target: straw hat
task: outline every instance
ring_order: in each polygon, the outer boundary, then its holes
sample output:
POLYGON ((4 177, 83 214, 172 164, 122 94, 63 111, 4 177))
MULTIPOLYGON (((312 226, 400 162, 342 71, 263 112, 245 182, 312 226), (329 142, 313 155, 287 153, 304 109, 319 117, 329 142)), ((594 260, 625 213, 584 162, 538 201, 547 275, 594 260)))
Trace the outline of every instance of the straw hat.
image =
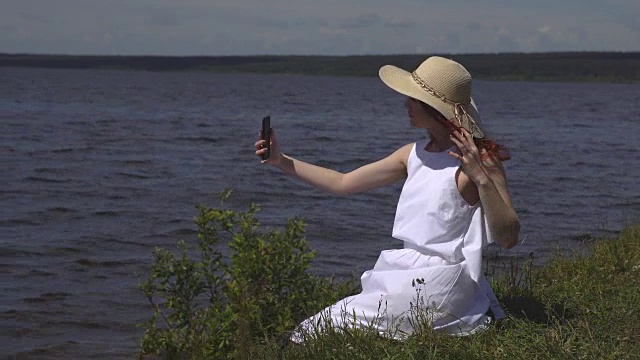
POLYGON ((471 97, 471 75, 463 66, 452 60, 440 57, 434 56, 426 59, 416 70, 411 73, 392 65, 385 65, 379 71, 379 76, 386 85, 400 93, 424 102, 434 108, 455 124, 464 127, 476 138, 482 138, 484 134, 480 127, 480 117, 471 97))

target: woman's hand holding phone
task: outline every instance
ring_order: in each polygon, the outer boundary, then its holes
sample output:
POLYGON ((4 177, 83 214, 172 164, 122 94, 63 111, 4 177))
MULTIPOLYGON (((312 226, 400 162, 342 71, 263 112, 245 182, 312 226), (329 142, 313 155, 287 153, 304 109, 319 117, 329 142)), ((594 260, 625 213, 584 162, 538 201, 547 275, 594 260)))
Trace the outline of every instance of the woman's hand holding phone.
POLYGON ((255 150, 256 155, 260 157, 262 163, 266 163, 275 164, 280 158, 280 154, 275 137, 274 132, 270 125, 270 115, 262 119, 262 127, 259 134, 259 140, 255 144, 256 152, 255 150))

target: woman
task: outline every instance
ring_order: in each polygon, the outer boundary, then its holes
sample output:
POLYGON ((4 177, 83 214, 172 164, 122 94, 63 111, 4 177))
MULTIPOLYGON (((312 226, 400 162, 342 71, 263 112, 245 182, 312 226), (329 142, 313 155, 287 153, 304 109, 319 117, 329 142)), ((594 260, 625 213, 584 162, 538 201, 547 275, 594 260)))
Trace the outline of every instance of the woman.
MULTIPOLYGON (((389 64, 381 68, 378 75, 387 86, 408 97, 406 105, 412 126, 427 130, 428 139, 405 145, 387 157, 345 174, 303 162, 281 153, 274 135, 271 140, 271 158, 263 161, 299 178, 312 185, 335 194, 343 195, 364 191, 406 179, 398 203, 392 236, 405 242, 403 249, 383 251, 373 269, 362 274, 362 292, 342 300, 303 322, 295 331, 291 339, 297 343, 322 330, 329 321, 334 328, 355 327, 374 327, 381 335, 402 339, 421 326, 430 326, 436 330, 458 335, 466 335, 486 328, 492 317, 498 319, 505 315, 481 270, 482 247, 494 241, 506 249, 517 244, 520 224, 509 195, 504 171, 500 161, 508 159, 504 148, 485 138, 479 123, 479 115, 471 97, 471 76, 463 66, 451 60, 439 57, 429 57, 412 74, 389 64)), ((264 154, 265 139, 255 142, 257 156, 264 154)))

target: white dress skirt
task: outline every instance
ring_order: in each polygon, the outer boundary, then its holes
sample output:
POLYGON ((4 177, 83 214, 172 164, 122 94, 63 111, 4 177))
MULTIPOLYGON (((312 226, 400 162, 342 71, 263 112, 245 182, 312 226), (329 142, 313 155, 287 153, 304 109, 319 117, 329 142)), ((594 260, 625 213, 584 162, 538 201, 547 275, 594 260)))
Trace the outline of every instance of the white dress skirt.
POLYGON ((480 204, 470 205, 462 198, 457 188, 455 175, 460 163, 446 152, 432 153, 425 150, 427 140, 415 143, 408 159, 408 175, 398 202, 392 237, 404 241, 404 249, 382 251, 373 269, 365 272, 361 278, 362 292, 339 301, 302 322, 293 333, 291 340, 299 343, 320 333, 328 326, 340 331, 346 328, 373 328, 381 335, 400 340, 425 326, 454 335, 466 335, 485 329, 491 319, 487 314, 490 308, 494 319, 504 318, 504 313, 482 272, 482 248, 493 241, 488 230, 483 210, 480 204))

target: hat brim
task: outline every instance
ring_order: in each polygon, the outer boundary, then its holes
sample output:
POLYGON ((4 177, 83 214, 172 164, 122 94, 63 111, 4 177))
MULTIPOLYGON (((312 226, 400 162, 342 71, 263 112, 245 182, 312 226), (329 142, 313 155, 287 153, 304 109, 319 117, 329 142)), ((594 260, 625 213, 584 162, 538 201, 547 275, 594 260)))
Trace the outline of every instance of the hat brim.
MULTIPOLYGON (((379 69, 379 77, 388 87, 402 94, 421 101, 432 107, 441 113, 449 120, 455 117, 453 106, 445 102, 439 98, 427 92, 414 81, 411 73, 407 71, 392 65, 385 65, 379 69)), ((463 105, 468 114, 472 117, 478 126, 474 129, 473 136, 477 138, 485 137, 483 131, 479 128, 480 118, 478 111, 472 99, 470 104, 463 105)), ((464 128, 470 131, 469 124, 462 123, 464 128)))

